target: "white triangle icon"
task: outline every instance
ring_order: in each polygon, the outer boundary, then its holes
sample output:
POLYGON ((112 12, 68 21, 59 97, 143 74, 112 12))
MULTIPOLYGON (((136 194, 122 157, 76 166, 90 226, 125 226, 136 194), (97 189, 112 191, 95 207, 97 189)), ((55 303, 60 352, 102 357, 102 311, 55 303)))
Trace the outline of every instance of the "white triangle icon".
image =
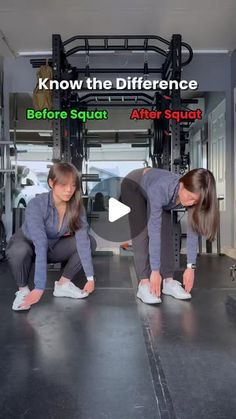
POLYGON ((131 208, 124 204, 113 198, 110 198, 109 201, 109 209, 108 216, 109 222, 113 222, 121 218, 131 212, 131 208))

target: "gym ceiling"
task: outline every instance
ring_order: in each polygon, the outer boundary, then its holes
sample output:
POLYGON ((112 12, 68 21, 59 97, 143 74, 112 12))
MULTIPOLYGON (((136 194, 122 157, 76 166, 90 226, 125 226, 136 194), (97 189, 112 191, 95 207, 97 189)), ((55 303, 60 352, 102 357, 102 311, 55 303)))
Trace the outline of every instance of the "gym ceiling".
MULTIPOLYGON (((191 46, 195 53, 200 52, 206 53, 211 52, 228 53, 236 48, 236 7, 235 0, 113 0, 0 0, 0 56, 7 57, 41 53, 42 57, 51 51, 52 33, 59 33, 64 40, 76 35, 112 35, 116 34, 137 35, 157 35, 170 40, 173 33, 180 33, 183 40, 191 46)), ((32 95, 28 93, 18 95, 19 113, 21 107, 25 109, 25 103, 32 103, 32 95)), ((18 132, 17 137, 19 142, 28 140, 25 132, 18 132)), ((37 125, 37 131, 50 128, 43 123, 41 127, 37 125)), ((39 135, 36 131, 34 134, 36 143, 40 141, 39 135)), ((102 54, 93 56, 102 60, 102 54)), ((192 92, 184 94, 190 99, 192 92)), ((32 139, 32 133, 27 135, 32 139)), ((135 52, 127 52, 135 55, 135 52)), ((200 91, 197 96, 201 96, 200 91)))
MULTIPOLYGON (((17 54, 23 51, 33 52, 42 51, 49 51, 51 47, 51 33, 60 33, 64 40, 76 34, 91 35, 134 34, 147 35, 159 35, 167 39, 174 33, 181 33, 184 40, 189 43, 195 51, 202 50, 206 52, 214 50, 231 51, 236 48, 236 9, 235 0, 129 0, 40 0, 0 0, 0 38, 5 37, 13 51, 17 54)), ((0 43, 0 55, 5 56, 11 55, 1 38, 0 43)))

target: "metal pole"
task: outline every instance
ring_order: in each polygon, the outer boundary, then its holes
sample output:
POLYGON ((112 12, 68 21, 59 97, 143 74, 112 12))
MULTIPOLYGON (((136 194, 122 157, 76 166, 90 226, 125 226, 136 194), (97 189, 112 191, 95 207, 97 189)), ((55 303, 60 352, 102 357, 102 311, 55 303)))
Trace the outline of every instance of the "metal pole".
MULTIPOLYGON (((179 174, 180 170, 180 124, 176 120, 172 120, 170 126, 171 124, 171 171, 174 173, 179 174)), ((171 44, 172 60, 172 67, 171 78, 174 80, 181 81, 181 35, 175 34, 177 35, 173 35, 171 44)), ((173 220, 174 242, 175 268, 178 269, 180 266, 180 237, 181 233, 180 226, 178 222, 178 213, 173 210, 173 220)), ((180 91, 173 89, 171 95, 171 106, 172 110, 181 110, 181 100, 180 91)))
POLYGON ((220 222, 220 200, 221 202, 224 198, 222 197, 218 197, 217 200, 218 204, 219 218, 219 223, 217 233, 217 255, 221 255, 221 239, 220 222))
MULTIPOLYGON (((61 36, 55 33, 52 37, 52 49, 53 71, 53 77, 57 80, 61 81, 61 63, 62 45, 61 36)), ((61 120, 59 119, 57 120, 53 120, 52 126, 53 128, 53 161, 60 161, 62 157, 62 133, 61 120)), ((53 90, 53 110, 61 110, 61 94, 60 90, 53 90)))

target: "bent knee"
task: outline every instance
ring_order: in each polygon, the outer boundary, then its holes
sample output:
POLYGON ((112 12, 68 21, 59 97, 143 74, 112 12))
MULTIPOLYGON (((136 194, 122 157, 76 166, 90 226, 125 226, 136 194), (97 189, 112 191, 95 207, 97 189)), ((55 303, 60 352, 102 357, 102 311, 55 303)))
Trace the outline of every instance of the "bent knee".
POLYGON ((6 249, 6 257, 9 261, 11 259, 17 260, 21 260, 25 258, 25 257, 29 255, 31 256, 33 255, 33 251, 31 247, 27 244, 23 243, 22 244, 16 243, 18 244, 10 243, 9 244, 6 249))

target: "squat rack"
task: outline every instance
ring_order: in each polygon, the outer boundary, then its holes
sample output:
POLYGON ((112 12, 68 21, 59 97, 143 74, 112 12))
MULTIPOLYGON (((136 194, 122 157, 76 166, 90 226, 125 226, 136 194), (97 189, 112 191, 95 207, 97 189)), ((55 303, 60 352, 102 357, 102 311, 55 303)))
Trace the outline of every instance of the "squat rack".
MULTIPOLYGON (((182 40, 181 34, 174 34, 170 41, 155 35, 76 35, 63 42, 59 34, 52 34, 52 60, 47 61, 53 66, 53 78, 59 81, 64 78, 76 80, 83 74, 85 78, 93 74, 121 73, 132 74, 143 74, 144 78, 151 74, 160 74, 162 80, 174 79, 180 82, 182 68, 191 62, 193 55, 192 48, 182 40), (144 56, 143 68, 91 68, 89 61, 89 53, 95 51, 104 52, 111 51, 144 51, 144 56), (79 53, 86 55, 86 65, 82 68, 72 67, 67 58, 79 53), (164 56, 164 62, 160 68, 148 66, 148 56, 149 52, 164 56), (183 52, 187 53, 184 60, 182 57, 183 52)), ((127 101, 123 100, 119 103, 114 103, 110 100, 112 96, 132 97, 136 106, 149 106, 155 109, 165 109, 167 105, 173 110, 180 110, 183 103, 181 99, 180 90, 166 91, 165 96, 156 91, 153 96, 138 92, 120 93, 114 92, 95 94, 95 104, 88 95, 80 97, 77 92, 53 90, 53 108, 59 110, 73 106, 83 110, 90 106, 100 107, 97 98, 105 95, 109 98, 109 103, 105 106, 128 106, 127 101)), ((183 160, 181 156, 183 149, 181 145, 181 136, 183 140, 183 128, 174 119, 170 123, 164 119, 153 122, 151 148, 152 152, 151 156, 154 167, 159 165, 178 174, 183 160)), ((58 120, 53 122, 53 161, 63 160, 72 161, 81 171, 83 159, 86 153, 84 149, 88 144, 83 137, 84 130, 82 124, 78 121, 58 120)), ((38 67, 45 63, 45 59, 31 59, 32 67, 38 67)))

